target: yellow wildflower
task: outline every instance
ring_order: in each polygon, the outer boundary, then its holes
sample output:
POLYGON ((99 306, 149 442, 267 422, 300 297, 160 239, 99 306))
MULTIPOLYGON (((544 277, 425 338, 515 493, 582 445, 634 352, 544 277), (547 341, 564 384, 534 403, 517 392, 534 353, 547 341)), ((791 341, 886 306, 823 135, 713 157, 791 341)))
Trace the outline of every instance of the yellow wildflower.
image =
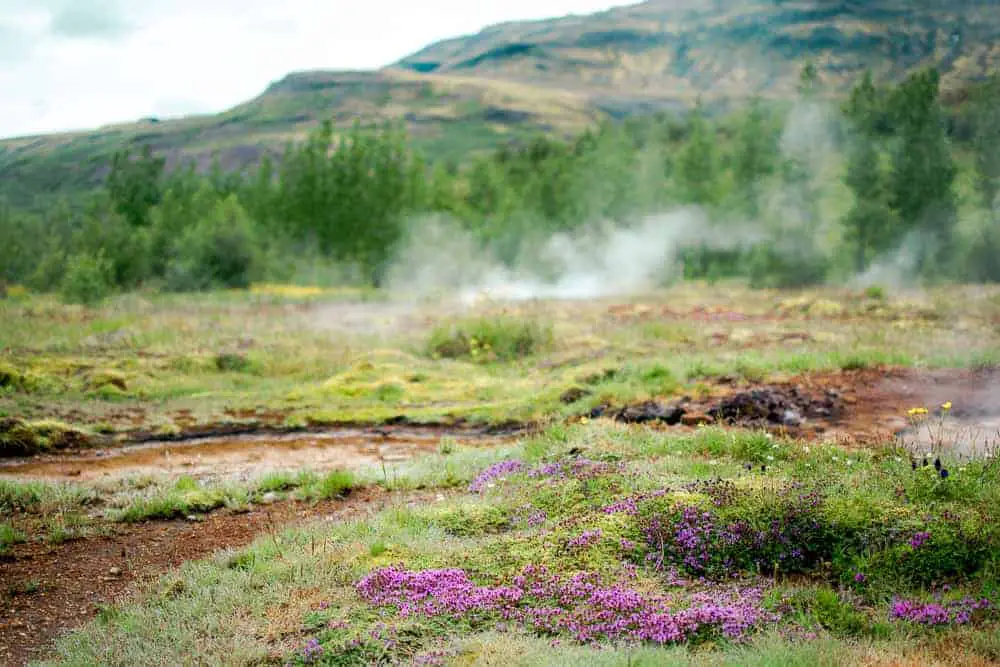
POLYGON ((929 411, 925 408, 921 407, 916 407, 908 410, 908 416, 914 416, 927 415, 929 411))
POLYGON ((946 411, 950 411, 953 405, 951 401, 947 401, 941 405, 942 410, 948 412, 946 411))

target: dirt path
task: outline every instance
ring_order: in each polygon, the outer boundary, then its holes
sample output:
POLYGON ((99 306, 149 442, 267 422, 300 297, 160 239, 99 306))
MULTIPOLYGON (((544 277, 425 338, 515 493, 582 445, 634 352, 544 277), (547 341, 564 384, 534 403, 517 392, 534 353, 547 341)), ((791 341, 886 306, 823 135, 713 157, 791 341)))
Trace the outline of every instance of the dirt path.
POLYGON ((320 470, 339 468, 355 469, 370 465, 400 463, 418 455, 435 451, 444 437, 465 445, 494 446, 510 440, 511 436, 453 429, 414 429, 384 427, 379 429, 346 428, 324 432, 280 434, 264 433, 201 438, 177 442, 155 442, 114 448, 45 454, 17 459, 0 459, 0 478, 23 479, 40 478, 88 481, 153 474, 187 475, 202 479, 246 480, 252 475, 259 476, 270 472, 307 469, 320 470))
POLYGON ((401 499, 432 500, 437 493, 393 494, 377 489, 363 489, 351 494, 346 500, 309 504, 289 500, 240 514, 215 513, 198 522, 181 521, 160 521, 130 526, 112 526, 112 535, 82 539, 58 545, 33 543, 15 546, 12 558, 0 562, 0 665, 21 665, 42 656, 58 636, 81 625, 95 616, 101 606, 119 601, 133 591, 137 583, 160 574, 187 561, 203 558, 222 548, 246 546, 258 536, 278 528, 316 518, 343 520, 365 516, 401 499))

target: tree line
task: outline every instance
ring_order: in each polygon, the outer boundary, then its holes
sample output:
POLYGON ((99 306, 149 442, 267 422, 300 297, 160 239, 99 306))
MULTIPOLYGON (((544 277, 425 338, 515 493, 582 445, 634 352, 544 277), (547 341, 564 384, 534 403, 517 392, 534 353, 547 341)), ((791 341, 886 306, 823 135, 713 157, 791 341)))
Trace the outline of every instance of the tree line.
POLYGON ((113 291, 149 286, 179 291, 245 286, 264 279, 298 282, 335 281, 380 285, 411 222, 428 213, 449 215, 499 258, 512 263, 537 240, 605 220, 625 226, 642 216, 689 204, 708 211, 715 232, 687 241, 680 254, 687 278, 747 277, 755 286, 797 286, 841 279, 868 271, 889 258, 903 257, 912 276, 930 280, 1000 281, 1000 226, 997 218, 1000 166, 1000 76, 972 88, 963 109, 961 137, 942 106, 938 73, 919 71, 897 86, 879 86, 866 73, 835 114, 817 96, 820 84, 812 67, 803 69, 799 98, 787 106, 755 100, 728 115, 710 115, 700 104, 684 117, 664 113, 604 123, 568 140, 542 136, 524 144, 503 146, 460 165, 429 161, 412 147, 402 126, 389 124, 337 132, 328 121, 302 142, 290 144, 279 161, 266 156, 252 169, 227 173, 216 164, 204 174, 189 165, 167 172, 164 159, 147 148, 116 154, 103 188, 82 208, 55 201, 41 213, 25 213, 0 204, 0 280, 61 292, 70 300, 91 301, 113 291), (738 245, 715 243, 728 227, 753 230, 752 239, 738 245))

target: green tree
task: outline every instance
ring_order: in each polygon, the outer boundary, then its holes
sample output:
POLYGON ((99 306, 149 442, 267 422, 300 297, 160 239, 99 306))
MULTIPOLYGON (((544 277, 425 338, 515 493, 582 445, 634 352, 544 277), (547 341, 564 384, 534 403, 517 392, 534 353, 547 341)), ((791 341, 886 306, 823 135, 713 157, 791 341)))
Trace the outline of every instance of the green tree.
POLYGON ((774 172, 774 157, 777 151, 776 137, 769 127, 759 99, 754 99, 745 115, 738 132, 733 168, 733 177, 743 203, 744 212, 755 218, 759 213, 759 200, 764 179, 774 172))
POLYGON ((864 271, 872 259, 880 253, 890 249, 894 239, 893 213, 888 204, 888 199, 882 167, 882 159, 877 128, 879 101, 870 71, 866 73, 854 88, 844 110, 851 132, 846 178, 846 183, 854 195, 854 204, 843 221, 846 242, 853 248, 854 267, 857 272, 864 271))
POLYGON ((934 69, 914 73, 895 90, 890 99, 890 110, 896 129, 889 186, 891 206, 914 251, 916 268, 923 275, 940 276, 949 272, 954 250, 954 231, 957 220, 957 210, 953 187, 957 172, 946 132, 945 119, 939 104, 939 75, 934 69))
POLYGON ((676 174, 681 191, 681 195, 685 202, 703 205, 713 205, 717 199, 718 160, 715 133, 706 120, 702 106, 700 101, 689 117, 689 131, 688 138, 681 150, 678 158, 676 174))
POLYGON ((974 93, 972 103, 973 138, 972 143, 975 159, 976 185, 982 199, 983 206, 989 211, 992 219, 996 219, 997 196, 1000 192, 1000 74, 994 74, 989 81, 978 88, 974 93))
POLYGON ((151 147, 147 144, 143 148, 139 157, 133 158, 128 149, 115 153, 106 183, 107 191, 117 211, 133 228, 147 225, 149 221, 148 215, 151 208, 160 202, 162 195, 162 178, 165 167, 165 158, 154 156, 151 147))

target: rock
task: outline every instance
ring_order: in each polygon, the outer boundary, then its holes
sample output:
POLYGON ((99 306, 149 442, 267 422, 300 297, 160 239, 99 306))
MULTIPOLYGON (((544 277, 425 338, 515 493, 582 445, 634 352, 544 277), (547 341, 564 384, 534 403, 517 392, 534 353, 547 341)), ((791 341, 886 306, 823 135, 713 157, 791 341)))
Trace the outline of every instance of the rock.
POLYGON ((785 426, 800 426, 803 421, 802 416, 795 410, 784 410, 781 421, 785 426))
POLYGON ((559 400, 564 404, 568 405, 576 402, 587 396, 591 395, 592 392, 578 387, 571 387, 562 393, 559 400))
POLYGON ((684 414, 681 418, 681 423, 686 426, 697 426, 711 424, 715 422, 710 416, 699 413, 691 413, 689 414, 684 414))
POLYGON ((661 422, 671 425, 679 424, 686 411, 682 406, 669 406, 653 401, 648 401, 641 404, 624 408, 618 415, 617 420, 626 423, 636 423, 661 422))
POLYGON ((604 405, 600 405, 593 408, 588 415, 590 419, 597 419, 603 417, 607 411, 608 406, 604 405))
POLYGON ((109 571, 109 575, 114 576, 116 577, 121 575, 122 573, 122 569, 118 567, 112 567, 109 571))
POLYGON ((275 503, 278 499, 277 493, 272 492, 268 492, 263 495, 260 502, 263 504, 269 505, 275 503))
POLYGON ((198 522, 202 520, 197 516, 193 515, 189 515, 185 517, 186 520, 190 522, 198 522))

